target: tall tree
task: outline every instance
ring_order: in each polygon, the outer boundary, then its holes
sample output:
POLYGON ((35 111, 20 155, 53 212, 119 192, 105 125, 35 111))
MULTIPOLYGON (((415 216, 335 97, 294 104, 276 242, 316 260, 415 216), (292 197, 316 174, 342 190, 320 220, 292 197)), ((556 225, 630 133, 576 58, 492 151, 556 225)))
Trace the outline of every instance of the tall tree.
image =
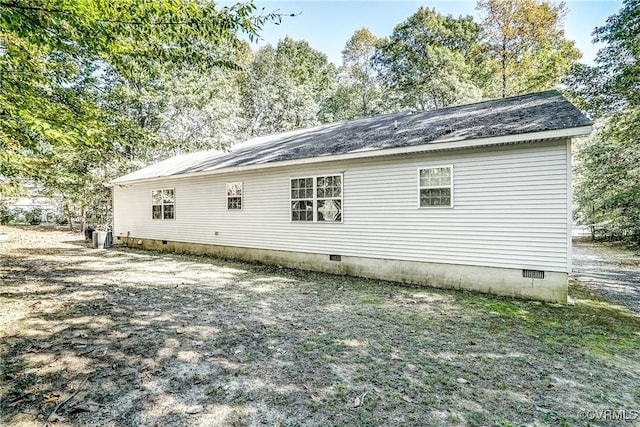
MULTIPOLYGON (((208 111, 208 118, 216 115, 197 99, 181 96, 173 78, 197 74, 203 77, 220 69, 238 69, 239 65, 232 54, 243 45, 237 33, 244 33, 253 40, 266 22, 281 19, 277 14, 254 15, 255 5, 250 2, 219 8, 212 2, 196 0, 172 0, 160 2, 129 0, 110 2, 95 0, 11 0, 0 2, 0 196, 18 194, 24 179, 44 185, 44 192, 61 197, 69 213, 75 210, 83 222, 89 211, 101 211, 97 204, 108 207, 104 184, 119 174, 156 157, 168 143, 175 147, 178 140, 178 117, 190 107, 191 113, 208 111)), ((211 137, 212 129, 199 129, 200 133, 211 137)), ((225 143, 216 137, 207 139, 211 143, 225 143)))
POLYGON ((468 60, 478 41, 479 27, 470 16, 457 18, 442 15, 433 9, 420 7, 418 11, 402 23, 396 26, 391 37, 381 42, 375 60, 388 87, 397 93, 402 107, 416 108, 422 110, 441 107, 465 101, 479 99, 482 95, 480 90, 471 79, 472 69, 468 60))
POLYGON ((557 84, 573 63, 580 58, 581 54, 574 46, 574 42, 565 39, 562 25, 567 9, 563 2, 555 4, 545 0, 479 0, 477 6, 483 16, 482 23, 483 37, 490 47, 490 53, 500 62, 501 90, 503 97, 550 88, 557 84))
POLYGON ((373 64, 373 58, 375 54, 379 39, 366 28, 361 28, 355 32, 347 42, 342 52, 343 67, 347 82, 357 94, 361 104, 361 117, 369 116, 373 112, 378 112, 372 106, 372 98, 380 94, 380 86, 377 80, 377 74, 373 64))
POLYGON ((248 123, 248 133, 255 136, 269 134, 323 123, 327 120, 322 114, 324 104, 330 96, 336 76, 335 66, 328 62, 326 55, 314 49, 305 41, 296 41, 287 37, 278 42, 276 47, 268 45, 258 50, 255 54, 248 69, 243 91, 243 105, 248 123))
POLYGON ((619 12, 609 17, 605 25, 594 30, 595 40, 606 44, 598 53, 595 67, 582 66, 574 68, 574 72, 569 81, 569 92, 578 103, 599 120, 595 135, 578 150, 576 174, 575 201, 577 206, 576 217, 584 224, 591 226, 595 236, 597 230, 609 236, 623 237, 636 246, 640 245, 640 94, 640 15, 640 0, 625 0, 619 12))
POLYGON ((114 118, 101 99, 105 92, 113 88, 105 78, 109 77, 131 87, 150 82, 157 64, 178 68, 189 66, 201 69, 235 66, 221 46, 238 44, 237 32, 243 32, 253 39, 266 21, 279 19, 278 15, 253 16, 255 5, 248 2, 218 9, 213 3, 196 0, 176 0, 161 2, 146 2, 138 0, 107 2, 91 0, 12 0, 0 3, 0 143, 2 147, 0 158, 0 175, 11 184, 0 186, 0 193, 9 192, 16 182, 12 177, 20 175, 35 175, 49 149, 72 147, 80 149, 106 143, 105 150, 113 143, 113 122, 127 122, 127 117, 114 118))

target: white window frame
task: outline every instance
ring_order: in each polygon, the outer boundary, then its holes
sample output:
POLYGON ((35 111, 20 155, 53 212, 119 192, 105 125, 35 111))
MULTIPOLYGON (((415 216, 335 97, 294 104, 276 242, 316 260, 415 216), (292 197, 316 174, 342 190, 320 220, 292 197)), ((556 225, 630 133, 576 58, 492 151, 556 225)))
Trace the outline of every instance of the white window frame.
POLYGON ((302 177, 291 177, 289 180, 288 193, 289 191, 289 221, 296 223, 311 223, 315 222, 315 177, 311 176, 304 176, 302 177), (311 201, 312 205, 312 220, 310 221, 294 220, 293 217, 292 203, 295 201, 311 201), (293 198, 291 192, 292 194, 292 182, 295 180, 306 180, 311 178, 312 182, 312 197, 310 198, 306 197, 304 198, 293 198))
POLYGON ((238 181, 234 182, 226 183, 225 189, 226 195, 226 210, 231 211, 242 211, 244 208, 244 190, 242 181, 238 181), (237 199, 240 198, 240 208, 230 208, 229 203, 230 199, 237 199), (230 195, 229 192, 230 186, 240 186, 240 195, 230 195))
POLYGON ((288 190, 289 194, 289 222, 305 224, 306 223, 316 223, 339 224, 344 223, 344 177, 343 173, 327 173, 325 174, 311 175, 290 177, 288 190), (341 210, 340 221, 318 221, 318 202, 323 200, 340 200, 340 206, 341 210), (318 178, 336 177, 340 176, 340 197, 323 197, 319 198, 317 195, 317 182, 318 178), (312 221, 307 221, 293 220, 292 215, 292 201, 308 200, 312 202, 313 212, 313 217, 312 221), (297 180, 300 179, 312 179, 313 198, 305 198, 295 199, 291 197, 291 184, 293 180, 297 180))
POLYGON ((449 164, 447 165, 442 165, 424 166, 417 168, 417 209, 450 209, 454 207, 454 164, 449 164), (441 169, 443 168, 448 168, 450 171, 450 181, 449 185, 437 186, 421 186, 420 172, 424 170, 431 169, 441 169), (450 205, 428 206, 421 206, 421 190, 426 189, 441 189, 444 188, 448 188, 450 191, 450 205))
POLYGON ((176 193, 175 188, 160 188, 151 190, 152 220, 157 221, 161 220, 162 221, 170 221, 175 220, 176 216, 176 193), (173 203, 164 203, 164 191, 169 191, 170 189, 173 193, 173 203), (169 206, 173 206, 173 218, 165 218, 165 206, 169 206), (153 206, 161 206, 161 218, 153 218, 153 206), (155 191, 160 191, 162 199, 160 205, 154 203, 153 197, 155 191))

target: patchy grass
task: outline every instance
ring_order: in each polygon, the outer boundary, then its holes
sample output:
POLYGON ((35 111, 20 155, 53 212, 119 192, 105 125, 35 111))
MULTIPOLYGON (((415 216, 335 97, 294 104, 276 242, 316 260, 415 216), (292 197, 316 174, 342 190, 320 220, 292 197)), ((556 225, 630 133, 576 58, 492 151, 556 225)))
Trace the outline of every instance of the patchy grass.
POLYGON ((0 422, 9 425, 40 425, 58 404, 72 397, 55 412, 74 425, 447 425, 494 426, 549 425, 610 425, 611 419, 584 419, 583 412, 603 409, 635 411, 640 409, 640 318, 594 297, 576 282, 569 287, 576 306, 562 306, 338 276, 313 273, 201 257, 122 250, 91 251, 74 235, 54 231, 31 233, 7 228, 14 240, 0 247, 0 348, 2 359, 0 386, 2 401, 0 422))

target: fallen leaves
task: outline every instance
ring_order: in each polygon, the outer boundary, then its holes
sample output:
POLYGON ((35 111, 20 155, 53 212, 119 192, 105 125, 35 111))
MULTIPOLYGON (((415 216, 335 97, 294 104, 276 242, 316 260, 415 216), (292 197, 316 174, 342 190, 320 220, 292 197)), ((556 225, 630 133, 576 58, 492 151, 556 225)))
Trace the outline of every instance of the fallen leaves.
POLYGON ((50 394, 43 396, 45 401, 45 402, 49 403, 53 402, 57 402, 60 398, 60 394, 56 393, 50 393, 50 394))

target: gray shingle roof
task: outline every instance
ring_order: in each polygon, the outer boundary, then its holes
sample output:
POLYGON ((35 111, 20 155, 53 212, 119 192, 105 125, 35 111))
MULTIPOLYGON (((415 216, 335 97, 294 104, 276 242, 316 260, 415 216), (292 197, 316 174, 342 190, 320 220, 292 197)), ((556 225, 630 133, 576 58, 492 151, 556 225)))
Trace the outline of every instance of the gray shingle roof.
POLYGON ((326 125, 257 138, 235 145, 230 152, 208 151, 177 156, 116 179, 115 183, 159 177, 217 170, 232 167, 266 164, 351 153, 376 152, 383 149, 419 146, 432 143, 442 143, 445 149, 447 142, 532 133, 590 126, 591 121, 555 90, 416 113, 403 112, 326 125))

